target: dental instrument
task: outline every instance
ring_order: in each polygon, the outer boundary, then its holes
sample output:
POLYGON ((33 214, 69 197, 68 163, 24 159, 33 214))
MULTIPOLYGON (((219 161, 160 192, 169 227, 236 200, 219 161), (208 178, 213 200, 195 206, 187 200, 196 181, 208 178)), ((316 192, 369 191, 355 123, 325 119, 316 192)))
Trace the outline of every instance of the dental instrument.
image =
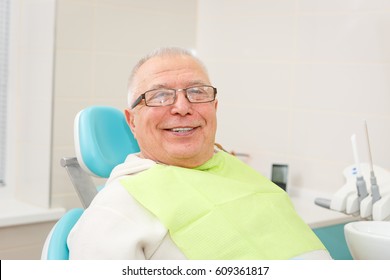
POLYGON ((355 164, 346 167, 343 171, 346 182, 337 192, 333 194, 331 199, 323 198, 316 198, 314 202, 318 206, 350 215, 356 216, 358 215, 363 219, 371 219, 374 221, 390 221, 390 171, 373 164, 370 144, 369 139, 367 122, 365 122, 365 130, 367 141, 370 162, 364 163, 360 163, 359 159, 355 133, 352 135, 351 140, 355 164), (370 177, 371 186, 369 194, 365 180, 365 178, 370 177), (377 181, 381 186, 380 193, 377 181))
POLYGON ((357 147, 356 136, 354 133, 351 138, 352 144, 353 153, 354 157, 357 174, 356 175, 356 184, 358 199, 359 204, 364 198, 368 196, 368 192, 366 187, 366 183, 363 176, 361 172, 360 163, 358 155, 358 151, 357 147))
POLYGON ((381 198, 380 192, 379 191, 379 187, 377 184, 377 180, 375 175, 373 166, 372 155, 370 145, 368 130, 367 121, 365 121, 365 129, 367 141, 368 151, 369 155, 370 171, 371 192, 372 200, 372 204, 373 204, 381 198))
POLYGON ((314 203, 319 206, 327 209, 330 209, 331 203, 331 199, 323 198, 315 198, 315 199, 314 203))

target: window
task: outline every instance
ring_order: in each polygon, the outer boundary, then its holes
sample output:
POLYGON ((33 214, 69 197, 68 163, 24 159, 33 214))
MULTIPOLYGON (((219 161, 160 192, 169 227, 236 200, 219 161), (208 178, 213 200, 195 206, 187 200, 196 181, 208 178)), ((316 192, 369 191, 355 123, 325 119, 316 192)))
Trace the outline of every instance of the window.
POLYGON ((1 46, 0 62, 1 66, 0 78, 2 83, 7 81, 5 93, 9 95, 2 95, 0 106, 0 115, 2 114, 0 122, 1 134, 0 158, 3 164, 0 176, 4 186, 0 188, 0 228, 23 224, 57 220, 65 211, 61 208, 50 208, 50 159, 51 111, 52 97, 55 8, 56 0, 0 0, 0 44, 4 43, 5 49, 1 46), (9 31, 8 35, 3 37, 4 30, 9 31), (5 43, 4 37, 10 42, 5 43), (3 16, 5 11, 9 13, 3 16), (6 143, 7 147, 3 147, 6 143))
POLYGON ((7 134, 6 136, 7 113, 7 101, 8 79, 8 49, 9 39, 9 15, 10 11, 9 6, 9 0, 0 0, 0 186, 4 186, 5 184, 6 144, 7 134))

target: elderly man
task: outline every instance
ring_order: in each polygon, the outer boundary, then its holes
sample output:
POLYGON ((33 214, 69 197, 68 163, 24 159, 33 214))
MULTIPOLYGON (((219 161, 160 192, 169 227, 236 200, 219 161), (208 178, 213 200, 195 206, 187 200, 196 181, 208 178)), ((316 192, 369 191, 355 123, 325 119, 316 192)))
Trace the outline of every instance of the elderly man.
POLYGON ((96 197, 74 228, 68 239, 71 259, 292 259, 330 259, 329 254, 308 226, 298 217, 286 193, 254 170, 226 152, 216 149, 214 145, 217 124, 216 115, 218 102, 216 98, 217 90, 211 83, 204 65, 188 51, 177 48, 161 48, 142 59, 133 70, 129 84, 129 107, 125 111, 126 119, 140 147, 140 153, 128 156, 125 162, 114 169, 105 187, 96 197))

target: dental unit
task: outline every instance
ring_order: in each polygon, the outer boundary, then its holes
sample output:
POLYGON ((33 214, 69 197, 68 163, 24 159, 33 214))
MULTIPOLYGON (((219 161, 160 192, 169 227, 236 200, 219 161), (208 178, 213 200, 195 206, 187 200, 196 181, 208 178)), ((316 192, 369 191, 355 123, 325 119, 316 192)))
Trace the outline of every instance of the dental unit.
POLYGON ((377 180, 374 172, 373 165, 371 150, 370 145, 369 136, 368 131, 367 122, 365 122, 365 128, 367 141, 368 147, 369 156, 370 162, 370 175, 371 189, 372 199, 372 203, 374 203, 380 199, 381 198, 379 190, 379 186, 377 184, 377 180))
POLYGON ((369 139, 367 124, 365 121, 365 131, 368 149, 369 159, 369 163, 360 163, 358 153, 358 147, 355 133, 352 135, 351 140, 355 164, 344 169, 343 174, 346 179, 346 183, 335 193, 331 199, 321 198, 315 198, 316 205, 336 211, 344 213, 348 215, 359 216, 363 219, 378 221, 390 220, 390 172, 380 167, 373 164, 369 139), (365 178, 370 178, 370 187, 368 190, 365 178))

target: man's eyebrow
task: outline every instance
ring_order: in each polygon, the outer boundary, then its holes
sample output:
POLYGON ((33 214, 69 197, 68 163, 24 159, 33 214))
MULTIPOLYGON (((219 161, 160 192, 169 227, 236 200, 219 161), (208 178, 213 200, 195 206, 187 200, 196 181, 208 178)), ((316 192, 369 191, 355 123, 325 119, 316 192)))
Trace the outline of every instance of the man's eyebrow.
POLYGON ((203 80, 194 80, 189 83, 188 84, 189 86, 200 85, 205 85, 209 84, 207 83, 203 80))
POLYGON ((166 85, 168 84, 155 84, 151 86, 149 90, 159 89, 164 88, 170 88, 166 85))
POLYGON ((145 90, 144 92, 147 92, 159 89, 171 89, 165 84, 154 84, 152 85, 145 90))
MULTIPOLYGON (((153 84, 150 88, 149 90, 160 89, 164 88, 165 89, 172 89, 167 84, 161 83, 157 83, 159 84, 153 84)), ((202 80, 193 80, 193 81, 188 82, 186 87, 189 87, 199 85, 207 85, 209 84, 202 80)))

